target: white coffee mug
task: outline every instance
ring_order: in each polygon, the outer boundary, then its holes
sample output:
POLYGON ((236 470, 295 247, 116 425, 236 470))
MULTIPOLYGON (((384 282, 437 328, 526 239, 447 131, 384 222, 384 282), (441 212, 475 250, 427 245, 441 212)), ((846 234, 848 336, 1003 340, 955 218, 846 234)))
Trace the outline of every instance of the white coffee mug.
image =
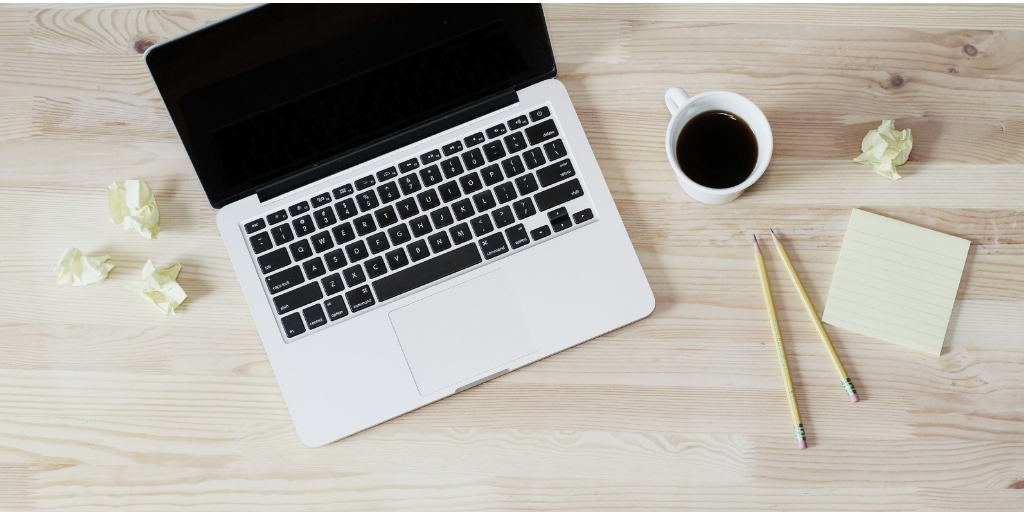
POLYGON ((752 101, 736 93, 724 91, 709 91, 690 97, 680 88, 674 87, 667 90, 665 94, 665 101, 671 116, 666 133, 666 149, 669 161, 683 190, 692 198, 700 202, 710 204, 720 204, 729 202, 735 199, 746 189, 755 183, 765 172, 773 152, 773 139, 771 129, 765 115, 752 101), (689 120, 702 112, 721 110, 732 113, 746 122, 755 136, 758 148, 758 154, 753 171, 747 179, 740 184, 727 188, 712 188, 696 183, 683 172, 676 153, 676 145, 681 131, 689 120))

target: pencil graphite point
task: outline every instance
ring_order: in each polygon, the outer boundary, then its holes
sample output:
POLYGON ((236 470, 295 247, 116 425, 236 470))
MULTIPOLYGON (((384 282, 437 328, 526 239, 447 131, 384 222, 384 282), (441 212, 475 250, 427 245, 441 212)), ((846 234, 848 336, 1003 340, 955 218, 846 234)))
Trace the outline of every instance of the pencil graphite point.
POLYGON ((777 245, 779 242, 779 241, 773 228, 769 228, 773 240, 777 245))
POLYGON ((753 242, 755 249, 758 253, 762 253, 761 252, 756 236, 756 234, 752 234, 753 238, 753 242))

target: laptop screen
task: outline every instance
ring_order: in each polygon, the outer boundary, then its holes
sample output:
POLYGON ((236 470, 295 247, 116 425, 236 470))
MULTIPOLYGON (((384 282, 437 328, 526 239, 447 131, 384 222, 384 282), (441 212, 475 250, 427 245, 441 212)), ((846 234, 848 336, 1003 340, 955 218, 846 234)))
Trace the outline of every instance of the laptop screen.
POLYGON ((540 5, 474 4, 302 5, 271 4, 252 9, 152 49, 145 59, 211 203, 216 208, 253 193, 257 188, 436 117, 464 105, 553 75, 555 66, 540 5))

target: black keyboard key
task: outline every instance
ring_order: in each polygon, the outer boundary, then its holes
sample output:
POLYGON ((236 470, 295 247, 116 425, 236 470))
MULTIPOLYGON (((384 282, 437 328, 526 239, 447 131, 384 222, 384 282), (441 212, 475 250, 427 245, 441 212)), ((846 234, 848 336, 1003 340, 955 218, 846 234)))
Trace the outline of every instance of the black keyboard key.
POLYGON ((290 245, 289 249, 293 260, 297 262, 314 255, 307 240, 303 239, 290 245))
POLYGON ((286 249, 282 247, 274 251, 261 256, 257 259, 259 267, 262 273, 266 274, 275 271, 284 267, 291 262, 286 249))
POLYGON ((333 189, 332 193, 335 199, 340 199, 344 197, 353 193, 353 186, 350 184, 346 184, 333 189))
POLYGON ((267 222, 272 225, 277 223, 282 222, 287 219, 287 214, 284 210, 280 210, 269 214, 266 218, 267 222))
POLYGON ((526 164, 527 168, 533 169, 542 165, 546 162, 541 148, 533 148, 521 154, 526 164))
POLYGON ((550 235, 552 230, 547 226, 542 226, 535 229, 530 232, 531 237, 536 241, 544 238, 550 235))
POLYGON ((333 247, 334 245, 333 239, 328 231, 321 231, 310 238, 313 248, 317 253, 323 252, 333 247))
POLYGON ((251 234, 262 229, 266 228, 266 222, 261 218, 249 222, 244 225, 247 234, 251 234))
POLYGON ((343 275, 346 283, 350 288, 365 281, 366 277, 361 266, 355 265, 344 270, 343 275))
POLYGON ((506 153, 501 141, 500 140, 496 140, 484 145, 483 151, 489 163, 504 157, 506 153))
POLYGON ((407 247, 410 257, 413 262, 418 261, 429 256, 429 250, 426 241, 421 239, 409 244, 407 247))
POLYGON ((389 243, 388 243, 386 234, 383 232, 379 232, 369 236, 366 240, 367 244, 372 254, 378 254, 391 247, 389 243))
POLYGON ((345 222, 331 229, 337 244, 342 244, 353 240, 356 235, 350 222, 345 222))
POLYGON ((589 220, 593 219, 594 215, 591 209, 587 208, 573 214, 573 219, 576 224, 580 224, 589 220))
POLYGON ((485 140, 484 134, 479 132, 464 138, 464 141, 467 147, 471 147, 484 142, 485 140))
POLYGON ((481 166, 485 163, 483 156, 479 148, 475 148, 462 154, 462 158, 466 168, 471 170, 481 166))
POLYGON ((445 231, 439 231, 432 234, 426 238, 427 241, 432 250, 435 254, 444 251, 451 247, 451 242, 445 231))
POLYGON ((568 217, 568 210, 564 207, 560 207, 552 210, 548 212, 548 216, 549 220, 553 221, 559 219, 563 217, 568 217))
POLYGON ((443 178, 439 170, 437 165, 432 165, 423 169, 419 173, 425 187, 429 187, 441 182, 443 178))
POLYGON ((404 250, 402 248, 398 248, 389 252, 384 256, 391 270, 396 270, 407 265, 409 262, 404 250))
POLYGON ((402 173, 412 171, 420 166, 418 159, 412 158, 405 161, 401 162, 398 166, 402 173))
POLYGON ((339 220, 345 220, 352 217, 358 213, 354 200, 351 197, 335 204, 335 209, 338 216, 339 220))
POLYGON ((455 141, 442 147, 442 150, 445 156, 448 156, 458 152, 462 151, 463 146, 461 141, 455 141))
POLYGON ((373 296, 369 286, 365 285, 350 291, 345 294, 347 300, 350 306, 350 310, 354 313, 367 308, 375 304, 373 296))
POLYGON ((309 215, 305 215, 292 221, 292 224, 298 236, 303 236, 313 232, 316 228, 312 219, 309 215))
POLYGON ((397 210, 400 217, 404 220, 416 215, 419 211, 414 198, 408 197, 396 203, 397 210))
POLYGON ((537 206, 540 211, 545 211, 559 205, 583 195, 583 189, 578 179, 572 179, 571 181, 565 182, 543 190, 539 192, 534 196, 537 206))
POLYGON ((327 268, 332 271, 340 268, 347 264, 343 249, 340 248, 327 253, 325 257, 327 268))
POLYGON ((524 198, 513 203, 513 207, 519 220, 522 220, 535 214, 536 212, 532 199, 528 198, 524 198))
POLYGON ((398 181, 400 187, 403 193, 407 195, 414 193, 421 189, 421 184, 417 174, 408 174, 402 176, 398 181))
POLYGON ((345 247, 345 250, 349 260, 353 262, 359 261, 365 258, 369 255, 366 246, 362 240, 358 240, 345 247))
POLYGON ((286 316, 281 319, 286 337, 291 338, 303 333, 306 331, 305 327, 299 313, 297 311, 296 313, 286 316))
POLYGON ((508 247, 502 233, 498 232, 486 237, 482 238, 479 242, 481 250, 485 259, 490 259, 505 253, 508 252, 508 247))
POLYGON ((526 115, 522 115, 510 120, 509 120, 507 124, 510 130, 515 130, 522 127, 527 125, 528 121, 526 115))
POLYGON ((559 232, 569 228, 572 226, 572 219, 568 215, 552 221, 552 226, 555 232, 559 232))
POLYGON ((343 299, 339 297, 337 298, 331 298, 325 301, 323 305, 330 320, 333 321, 347 316, 348 312, 343 299))
POLYGON ((317 282, 311 282, 302 286, 276 296, 273 299, 277 313, 280 314, 296 310, 322 298, 323 296, 320 286, 317 282))
POLYGON ((333 295, 342 291, 345 287, 342 279, 339 273, 335 273, 323 278, 321 282, 326 295, 329 296, 333 295))
POLYGON ((314 212, 314 217, 318 228, 324 228, 337 222, 337 220, 333 210, 329 208, 323 208, 314 212))
POLYGON ((267 286, 272 295, 303 283, 305 280, 298 264, 275 274, 270 275, 265 278, 267 286))
POLYGON ((376 184, 375 178, 371 175, 367 175, 355 181, 355 186, 357 190, 363 190, 376 184))
POLYGON ((475 211, 472 206, 470 198, 465 198, 452 204, 452 209, 457 220, 463 220, 473 215, 475 211))
POLYGON ((308 279, 313 279, 326 273, 326 268, 323 261, 320 257, 316 257, 303 263, 302 265, 308 279))
POLYGON ((376 229, 376 225, 371 215, 367 214, 353 220, 353 222, 357 233, 362 236, 366 235, 375 231, 376 229))
POLYGON ((437 194, 434 189, 429 189, 422 192, 416 196, 422 211, 428 211, 433 208, 439 206, 440 204, 437 194))
POLYGON ((546 118, 551 114, 547 106, 543 106, 530 112, 530 117, 532 121, 537 121, 546 118))
POLYGON ((498 165, 499 164, 492 164, 480 170, 480 174, 484 183, 488 186, 494 185, 502 180, 503 176, 498 165))
POLYGON ((561 158, 567 155, 567 152, 561 138, 547 143, 543 147, 549 160, 553 161, 561 158))
POLYGON ((398 176, 398 172, 396 168, 392 166, 377 172, 376 175, 378 182, 382 183, 387 181, 398 176))
POLYGON ((478 174, 473 172, 464 176, 459 179, 463 189, 467 195, 477 191, 481 189, 483 185, 478 174))
POLYGON ((429 152, 422 154, 420 157, 421 162, 425 165, 436 161, 441 158, 441 151, 436 149, 429 152))
POLYGON ((398 185, 394 182, 387 182, 376 189, 382 203, 385 204, 398 200, 401 196, 398 185))
POLYGON ((510 154, 516 153, 526 148, 527 144, 525 139, 522 133, 518 132, 508 136, 503 139, 510 154))
POLYGON ((515 155, 503 161, 502 166, 507 177, 511 178, 525 172, 525 168, 519 155, 515 155))
POLYGON ((397 215, 391 206, 386 206, 375 211, 374 214, 377 220, 378 224, 381 228, 392 225, 398 221, 397 215))
MULTIPOLYGON (((265 232, 250 237, 249 241, 254 253, 259 254, 272 248, 271 238, 269 234, 265 232)), ((291 234, 290 228, 287 233, 290 237, 291 234)), ((286 240, 282 240, 285 242, 291 239, 291 237, 286 240)), ((277 238, 276 232, 274 237, 277 238)), ((288 227, 286 224, 284 227, 288 227)), ((284 242, 278 242, 279 244, 284 242)))
POLYGON ((360 207, 360 211, 364 212, 376 208, 379 204, 377 197, 372 190, 367 190, 356 195, 356 201, 360 207))
POLYGON ((446 179, 447 178, 452 178, 464 172, 464 169, 461 162, 458 157, 453 157, 441 162, 441 169, 446 179))
POLYGON ((494 197, 490 190, 484 190, 473 197, 476 208, 480 213, 488 210, 496 205, 494 197))
POLYGON ((308 202, 304 201, 293 205, 289 207, 289 212, 292 216, 296 216, 309 211, 310 209, 308 202))
POLYGON ((499 124, 491 127, 485 130, 488 138, 495 138, 508 132, 504 124, 499 124))
POLYGON ((373 287, 379 299, 385 301, 476 265, 482 261, 476 244, 467 244, 441 255, 391 274, 374 282, 373 287))
POLYGON ((523 246, 529 243, 530 239, 523 224, 517 224, 505 230, 505 235, 509 242, 512 249, 515 249, 523 246))
POLYGON ((423 215, 414 219, 409 222, 410 228, 414 237, 419 237, 431 232, 431 226, 426 215, 423 215))
POLYGON ((494 231, 493 225, 488 215, 484 214, 475 218, 470 221, 474 234, 478 237, 494 231))
POLYGON ((537 171, 536 175, 542 187, 546 187, 553 184, 564 180, 576 175, 573 165, 569 159, 565 159, 537 171))
POLYGON ((441 184, 438 188, 438 191, 442 200, 445 202, 449 202, 461 197, 462 193, 460 190, 457 182, 453 180, 441 184))
POLYGON ((408 241, 412 238, 407 226, 403 223, 393 227, 387 230, 390 239, 393 246, 398 246, 408 241))
POLYGON ((385 274, 387 270, 385 263, 382 257, 375 257, 366 261, 364 265, 366 269, 367 275, 371 280, 385 274))
POLYGON ((454 222, 454 218, 448 207, 441 207, 441 208, 433 211, 430 215, 432 222, 436 229, 439 229, 448 226, 454 222))
POLYGON ((531 145, 536 145, 542 142, 550 139, 558 135, 558 131, 556 127, 553 119, 549 119, 538 124, 528 127, 524 131, 531 145))
POLYGON ((322 308, 319 304, 315 304, 304 309, 302 313, 306 323, 307 327, 311 330, 315 329, 321 326, 326 325, 327 321, 322 308))
POLYGON ((273 236, 274 240, 277 245, 281 245, 294 239, 294 234, 289 224, 283 224, 273 227, 270 231, 273 236))
POLYGON ((493 211, 491 214, 494 220, 495 227, 500 229, 511 224, 515 221, 511 208, 508 206, 504 206, 493 211))
POLYGON ((499 203, 503 204, 513 200, 517 197, 515 187, 511 181, 507 181, 497 186, 493 189, 499 203))
POLYGON ((332 201, 331 193, 326 192, 316 196, 311 199, 311 201, 313 208, 317 208, 326 205, 332 201))

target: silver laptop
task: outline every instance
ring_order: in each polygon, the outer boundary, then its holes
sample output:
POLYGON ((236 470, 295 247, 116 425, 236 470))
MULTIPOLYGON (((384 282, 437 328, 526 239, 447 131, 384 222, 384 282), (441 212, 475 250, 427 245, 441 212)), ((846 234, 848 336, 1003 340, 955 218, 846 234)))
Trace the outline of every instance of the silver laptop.
POLYGON ((257 7, 151 48, 145 59, 212 206, 227 250, 301 440, 309 446, 323 445, 488 380, 648 315, 655 301, 566 90, 559 81, 541 7, 536 5, 466 5, 268 5, 257 7))

